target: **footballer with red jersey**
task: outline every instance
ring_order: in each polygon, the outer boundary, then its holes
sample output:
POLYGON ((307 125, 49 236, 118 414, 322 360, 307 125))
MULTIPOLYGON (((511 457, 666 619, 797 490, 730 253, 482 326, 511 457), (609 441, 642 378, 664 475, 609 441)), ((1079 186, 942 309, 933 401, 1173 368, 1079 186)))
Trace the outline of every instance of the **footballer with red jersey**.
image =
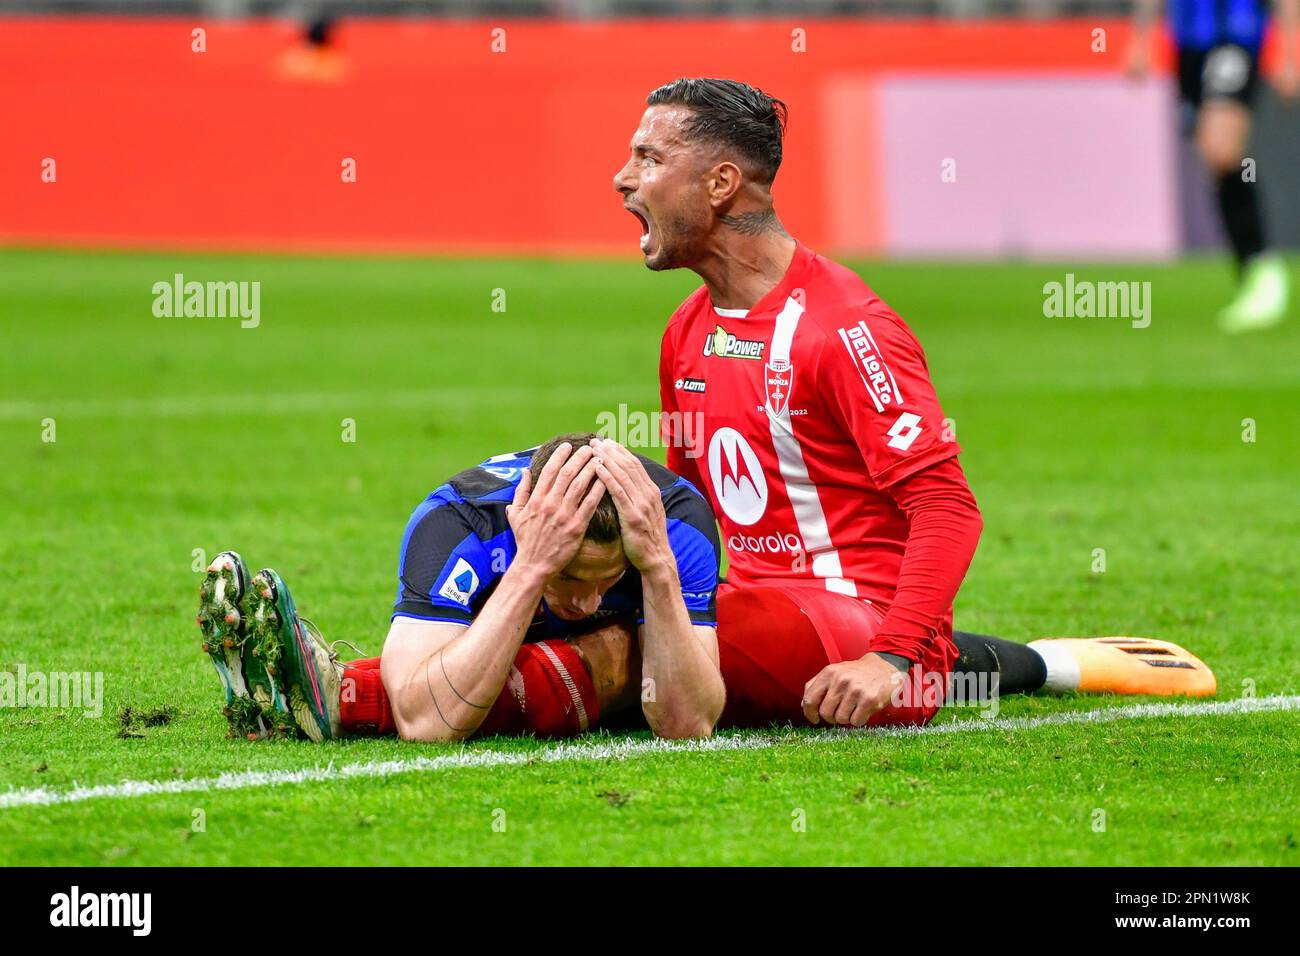
POLYGON ((690 268, 705 283, 675 311, 662 340, 660 382, 669 467, 707 495, 719 522, 731 567, 718 596, 718 639, 728 702, 723 722, 748 723, 800 716, 839 725, 928 722, 943 701, 921 690, 945 683, 959 656, 964 670, 996 676, 1002 692, 1103 687, 1151 693, 1214 692, 1208 669, 1174 645, 1136 641, 1038 641, 1032 646, 976 635, 953 635, 952 604, 978 543, 982 522, 928 372, 924 351, 907 325, 855 273, 813 252, 786 233, 775 213, 770 189, 782 158, 786 105, 743 82, 683 78, 653 91, 614 186, 642 226, 641 249, 649 269, 690 268), (1173 668, 1148 663, 1171 648, 1190 659, 1173 668))
MULTIPOLYGON (((676 312, 662 341, 661 382, 664 422, 670 429, 688 419, 697 423, 686 448, 687 430, 669 436, 668 468, 692 480, 713 504, 730 560, 727 589, 721 594, 722 614, 771 621, 773 605, 803 612, 784 614, 807 632, 815 631, 827 659, 816 674, 792 673, 777 628, 721 627, 729 646, 758 677, 793 678, 810 721, 847 724, 893 720, 924 722, 937 710, 940 700, 892 710, 886 705, 901 683, 898 671, 918 662, 927 674, 947 675, 958 655, 952 640, 952 602, 975 550, 983 523, 957 459, 959 446, 944 437, 944 419, 919 345, 907 326, 851 272, 792 240, 790 261, 776 285, 746 308, 715 306, 707 287, 695 293, 676 312), (755 629, 774 661, 755 661, 755 629)), ((733 709, 748 697, 745 682, 732 673, 733 709)))

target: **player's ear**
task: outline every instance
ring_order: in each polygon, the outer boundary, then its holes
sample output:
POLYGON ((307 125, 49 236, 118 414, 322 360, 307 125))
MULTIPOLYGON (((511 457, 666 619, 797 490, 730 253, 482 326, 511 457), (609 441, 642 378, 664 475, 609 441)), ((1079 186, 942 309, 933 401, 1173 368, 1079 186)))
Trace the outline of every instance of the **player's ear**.
POLYGON ((708 180, 709 195, 711 204, 715 207, 723 206, 730 202, 739 192, 743 183, 743 173, 736 164, 729 162, 721 162, 710 170, 708 180))

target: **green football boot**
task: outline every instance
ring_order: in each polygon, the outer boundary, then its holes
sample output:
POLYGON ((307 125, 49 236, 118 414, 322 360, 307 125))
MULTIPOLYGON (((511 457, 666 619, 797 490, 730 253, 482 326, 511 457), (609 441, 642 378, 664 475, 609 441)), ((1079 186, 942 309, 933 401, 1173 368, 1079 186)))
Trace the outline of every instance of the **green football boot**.
POLYGON ((228 736, 261 739, 290 724, 288 704, 264 662, 249 653, 248 633, 240 606, 250 582, 249 569, 237 551, 226 551, 216 556, 207 569, 200 587, 200 605, 196 620, 203 635, 202 649, 210 658, 222 683, 225 697, 223 712, 229 723, 228 736))
POLYGON ((282 698, 286 701, 295 726, 308 738, 317 743, 341 736, 340 703, 344 668, 315 625, 298 615, 288 587, 276 570, 265 568, 254 576, 243 597, 243 618, 252 655, 264 664, 282 698))

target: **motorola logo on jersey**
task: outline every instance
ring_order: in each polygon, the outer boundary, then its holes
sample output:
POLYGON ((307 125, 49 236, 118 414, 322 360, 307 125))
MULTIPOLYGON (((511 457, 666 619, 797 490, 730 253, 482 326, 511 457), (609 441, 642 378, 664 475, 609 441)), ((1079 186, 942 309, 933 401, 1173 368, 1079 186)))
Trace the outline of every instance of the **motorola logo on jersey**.
POLYGON ((788 532, 783 534, 772 534, 757 536, 734 534, 727 539, 727 550, 733 553, 744 552, 756 554, 773 554, 786 553, 799 554, 803 552, 802 542, 797 535, 788 532))
POLYGON ((757 456, 742 434, 734 429, 726 427, 717 430, 711 438, 708 453, 708 465, 715 492, 727 516, 740 525, 752 525, 764 515, 768 498, 767 483, 757 456))

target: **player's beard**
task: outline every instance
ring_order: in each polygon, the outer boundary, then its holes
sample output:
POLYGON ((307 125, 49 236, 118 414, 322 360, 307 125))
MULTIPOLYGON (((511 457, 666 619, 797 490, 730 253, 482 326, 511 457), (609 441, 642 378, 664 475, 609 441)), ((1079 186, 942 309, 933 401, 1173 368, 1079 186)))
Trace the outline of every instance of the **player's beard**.
POLYGON ((707 233, 707 227, 693 221, 687 216, 676 215, 666 218, 655 218, 652 233, 652 249, 645 254, 644 262, 647 268, 653 271, 662 271, 689 267, 695 259, 695 250, 703 247, 703 238, 707 233))

